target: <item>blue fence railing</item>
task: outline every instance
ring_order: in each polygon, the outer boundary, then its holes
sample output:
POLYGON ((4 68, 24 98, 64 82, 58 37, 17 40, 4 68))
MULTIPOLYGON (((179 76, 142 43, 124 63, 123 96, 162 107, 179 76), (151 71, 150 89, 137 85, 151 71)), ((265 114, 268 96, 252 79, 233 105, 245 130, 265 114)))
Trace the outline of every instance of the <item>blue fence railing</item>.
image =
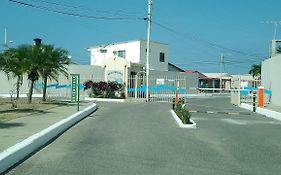
MULTIPOLYGON (((244 89, 241 89, 240 92, 241 95, 248 95, 253 91, 258 91, 258 88, 248 87, 244 87, 244 89)), ((265 88, 264 93, 268 95, 272 95, 272 91, 267 89, 266 90, 265 88)), ((232 89, 232 91, 236 91, 238 89, 232 89)))
MULTIPOLYGON (((65 84, 53 83, 55 84, 51 84, 47 85, 47 88, 62 89, 64 88, 69 89, 71 88, 71 84, 65 84)), ((44 84, 42 83, 36 83, 35 86, 35 88, 42 88, 44 84)), ((82 84, 79 85, 80 90, 83 90, 84 89, 84 85, 82 84)))

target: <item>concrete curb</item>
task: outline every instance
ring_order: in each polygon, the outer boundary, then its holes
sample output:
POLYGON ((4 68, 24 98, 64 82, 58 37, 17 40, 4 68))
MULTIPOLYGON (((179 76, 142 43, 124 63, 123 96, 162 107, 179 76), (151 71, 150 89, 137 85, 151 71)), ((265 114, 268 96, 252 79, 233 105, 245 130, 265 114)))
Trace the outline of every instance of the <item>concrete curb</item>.
POLYGON ((85 101, 92 101, 107 102, 123 102, 126 100, 124 99, 117 99, 103 98, 93 98, 85 97, 85 101))
POLYGON ((93 104, 85 109, 72 115, 67 118, 60 121, 37 133, 31 136, 19 143, 5 150, 1 153, 0 154, 0 174, 6 171, 13 166, 34 152, 54 138, 78 122, 92 113, 97 109, 97 105, 93 104))
POLYGON ((181 120, 179 118, 174 111, 175 110, 170 110, 171 113, 174 118, 179 126, 179 127, 184 128, 194 129, 198 127, 197 126, 195 122, 191 119, 189 120, 194 124, 183 124, 181 120))
MULTIPOLYGON (((268 117, 273 118, 277 120, 281 121, 281 113, 274 111, 258 107, 256 109, 256 113, 258 113, 264 115, 268 117)), ((241 106, 240 107, 244 109, 246 109, 252 111, 253 107, 254 106, 245 103, 241 103, 241 106)))

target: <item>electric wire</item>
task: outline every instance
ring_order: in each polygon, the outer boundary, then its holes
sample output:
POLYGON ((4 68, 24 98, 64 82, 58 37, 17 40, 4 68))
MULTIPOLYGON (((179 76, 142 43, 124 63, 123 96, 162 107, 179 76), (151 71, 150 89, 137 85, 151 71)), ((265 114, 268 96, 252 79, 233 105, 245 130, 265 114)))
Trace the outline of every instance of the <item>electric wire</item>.
POLYGON ((59 14, 71 16, 75 17, 86 18, 100 20, 134 20, 143 20, 146 18, 136 17, 116 17, 102 16, 98 16, 82 14, 71 12, 61 10, 57 10, 53 8, 50 8, 42 6, 24 2, 15 0, 7 0, 13 3, 24 6, 33 8, 42 10, 59 14))
POLYGON ((223 46, 220 45, 214 42, 209 41, 202 38, 191 33, 183 33, 179 32, 172 28, 161 24, 161 23, 154 21, 151 22, 153 23, 159 27, 160 27, 168 31, 181 36, 197 42, 201 42, 206 44, 210 46, 218 49, 222 49, 230 52, 235 53, 242 55, 254 57, 262 57, 262 55, 254 53, 249 53, 245 52, 230 48, 223 46))

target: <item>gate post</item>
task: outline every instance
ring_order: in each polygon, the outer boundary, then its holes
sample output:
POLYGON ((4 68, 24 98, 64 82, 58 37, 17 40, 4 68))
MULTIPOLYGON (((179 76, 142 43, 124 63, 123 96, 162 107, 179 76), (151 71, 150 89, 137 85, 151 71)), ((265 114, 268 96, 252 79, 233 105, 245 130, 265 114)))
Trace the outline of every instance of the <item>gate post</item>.
POLYGON ((176 106, 178 104, 179 100, 179 81, 177 81, 176 95, 175 104, 176 106))
POLYGON ((138 79, 138 75, 135 75, 135 89, 134 93, 135 91, 134 96, 136 100, 137 98, 137 91, 138 79))
POLYGON ((253 91, 253 112, 256 112, 256 93, 257 92, 253 91))
POLYGON ((258 87, 258 107, 264 108, 264 87, 258 87))

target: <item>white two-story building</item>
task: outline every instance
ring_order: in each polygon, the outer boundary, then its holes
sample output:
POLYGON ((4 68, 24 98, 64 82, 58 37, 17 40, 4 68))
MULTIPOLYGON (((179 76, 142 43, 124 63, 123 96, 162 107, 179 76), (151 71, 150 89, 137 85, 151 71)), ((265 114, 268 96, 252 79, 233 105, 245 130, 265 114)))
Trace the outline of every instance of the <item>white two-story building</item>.
MULTIPOLYGON (((145 67, 146 63, 146 40, 135 40, 131 41, 115 43, 110 43, 110 44, 91 47, 87 50, 90 52, 91 58, 90 64, 92 65, 99 66, 103 66, 103 65, 105 61, 114 57, 123 58, 129 62, 129 63, 145 67)), ((168 71, 168 63, 169 59, 168 54, 168 45, 163 43, 155 42, 151 41, 150 44, 150 58, 149 60, 150 70, 164 71, 168 71)))

